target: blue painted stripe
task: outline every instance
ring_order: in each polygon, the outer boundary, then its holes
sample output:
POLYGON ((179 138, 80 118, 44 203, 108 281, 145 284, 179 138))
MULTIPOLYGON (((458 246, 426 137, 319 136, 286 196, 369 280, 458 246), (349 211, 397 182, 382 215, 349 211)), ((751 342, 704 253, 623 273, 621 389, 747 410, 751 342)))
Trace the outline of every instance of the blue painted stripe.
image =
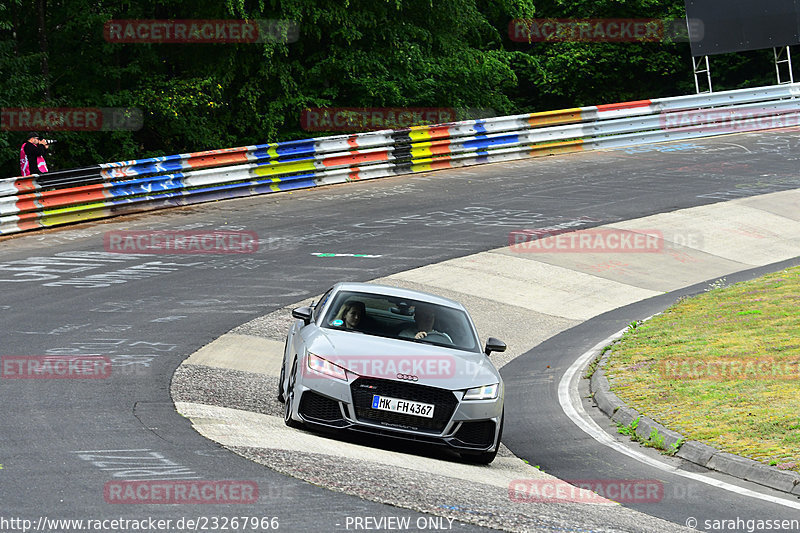
POLYGON ((161 191, 177 189, 181 189, 186 186, 183 182, 184 174, 176 174, 132 180, 121 182, 112 186, 108 190, 112 197, 117 197, 129 195, 137 195, 151 193, 155 191, 161 191))
POLYGON ((474 140, 466 141, 462 144, 465 148, 474 149, 487 148, 492 146, 509 144, 520 143, 519 135, 513 134, 509 135, 504 135, 490 138, 483 136, 479 137, 474 140))

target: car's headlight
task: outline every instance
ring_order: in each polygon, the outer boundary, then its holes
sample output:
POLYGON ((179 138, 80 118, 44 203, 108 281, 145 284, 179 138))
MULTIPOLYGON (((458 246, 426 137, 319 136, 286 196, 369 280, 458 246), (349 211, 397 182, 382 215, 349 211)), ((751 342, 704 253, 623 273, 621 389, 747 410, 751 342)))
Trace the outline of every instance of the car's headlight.
POLYGON ((309 352, 307 358, 307 366, 309 370, 337 379, 347 381, 346 370, 342 367, 335 364, 319 356, 309 352))
POLYGON ((499 383, 488 385, 469 389, 464 393, 463 400, 484 400, 497 398, 499 393, 499 383))

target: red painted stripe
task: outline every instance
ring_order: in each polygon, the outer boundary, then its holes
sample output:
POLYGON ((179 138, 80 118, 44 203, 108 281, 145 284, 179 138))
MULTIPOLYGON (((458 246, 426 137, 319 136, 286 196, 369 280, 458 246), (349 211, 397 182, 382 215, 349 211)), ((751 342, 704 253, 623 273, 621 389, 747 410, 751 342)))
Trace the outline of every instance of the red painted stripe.
POLYGON ((358 148, 358 136, 356 135, 352 135, 354 136, 350 136, 347 140, 348 145, 354 148, 358 148))
POLYGON ((349 155, 330 158, 325 158, 322 162, 325 167, 359 164, 365 162, 384 161, 388 161, 388 151, 379 151, 377 152, 365 153, 353 152, 349 155))
POLYGON ((652 104, 651 100, 638 100, 640 101, 635 101, 611 104, 600 105, 596 106, 598 111, 609 111, 623 109, 628 109, 642 107, 647 107, 652 104))

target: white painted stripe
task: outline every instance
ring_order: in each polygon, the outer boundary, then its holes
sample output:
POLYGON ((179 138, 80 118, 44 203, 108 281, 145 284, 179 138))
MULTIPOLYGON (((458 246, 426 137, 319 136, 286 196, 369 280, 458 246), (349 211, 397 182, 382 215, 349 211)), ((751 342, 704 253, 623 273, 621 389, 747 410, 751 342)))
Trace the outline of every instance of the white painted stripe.
POLYGON ((567 416, 582 430, 598 442, 606 446, 656 469, 706 484, 744 496, 762 500, 791 508, 800 509, 800 502, 785 499, 763 494, 697 473, 684 471, 623 445, 615 440, 592 420, 583 408, 578 391, 578 382, 582 370, 597 351, 622 335, 626 328, 600 342, 579 357, 567 370, 559 383, 558 392, 559 403, 567 416))

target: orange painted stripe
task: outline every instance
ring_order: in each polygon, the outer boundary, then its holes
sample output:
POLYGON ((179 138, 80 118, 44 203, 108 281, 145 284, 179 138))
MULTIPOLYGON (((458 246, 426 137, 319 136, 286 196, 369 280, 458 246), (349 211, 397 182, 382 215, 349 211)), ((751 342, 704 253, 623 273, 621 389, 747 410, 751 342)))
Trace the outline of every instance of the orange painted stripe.
POLYGON ((358 137, 355 135, 348 137, 347 142, 348 145, 354 148, 358 148, 358 137))
POLYGON ((240 152, 247 152, 249 148, 245 147, 235 147, 233 148, 219 149, 203 151, 188 153, 189 157, 192 158, 210 156, 225 154, 230 154, 240 152))
POLYGON ((92 202, 99 200, 104 200, 106 197, 102 193, 102 191, 74 191, 67 194, 58 195, 50 198, 42 196, 42 197, 38 199, 38 203, 45 208, 61 207, 79 203, 92 202))
POLYGON ((232 153, 190 158, 185 163, 191 168, 201 168, 218 166, 222 166, 239 163, 245 163, 248 161, 245 152, 241 152, 237 153, 232 153))
POLYGON ((639 107, 646 107, 652 104, 651 100, 640 100, 638 101, 634 101, 611 104, 600 105, 596 106, 598 111, 609 111, 621 109, 629 109, 639 107))
POLYGON ((22 230, 26 230, 37 229, 43 226, 39 221, 40 213, 27 213, 18 215, 19 219, 17 222, 17 226, 22 230))
POLYGON ((36 189, 35 184, 34 186, 33 178, 20 178, 14 182, 14 185, 20 193, 21 192, 32 191, 36 189))
POLYGON ((365 162, 384 161, 388 161, 388 151, 377 151, 379 152, 365 153, 353 152, 349 155, 330 158, 327 158, 321 161, 325 167, 359 164, 365 162))
MULTIPOLYGON (((16 208, 21 212, 37 210, 39 206, 35 204, 33 198, 27 199, 18 199, 15 203, 16 208)), ((32 197, 34 195, 25 195, 32 197)))
POLYGON ((451 162, 449 159, 442 161, 435 161, 429 164, 429 166, 430 170, 434 170, 447 169, 451 168, 451 162))
POLYGON ((21 211, 28 211, 38 209, 41 207, 53 207, 85 202, 104 200, 106 197, 103 192, 105 190, 102 184, 94 184, 86 186, 52 190, 35 193, 29 193, 19 196, 15 206, 21 211))
POLYGON ((28 221, 24 222, 20 221, 17 224, 18 228, 22 231, 32 230, 37 229, 43 227, 37 220, 28 221))
POLYGON ((430 127, 429 132, 429 139, 439 139, 448 138, 450 135, 450 128, 446 126, 442 126, 438 127, 430 127))
POLYGON ((448 154, 452 151, 450 150, 451 140, 445 141, 437 141, 430 144, 429 150, 431 154, 440 155, 444 154, 448 154))

